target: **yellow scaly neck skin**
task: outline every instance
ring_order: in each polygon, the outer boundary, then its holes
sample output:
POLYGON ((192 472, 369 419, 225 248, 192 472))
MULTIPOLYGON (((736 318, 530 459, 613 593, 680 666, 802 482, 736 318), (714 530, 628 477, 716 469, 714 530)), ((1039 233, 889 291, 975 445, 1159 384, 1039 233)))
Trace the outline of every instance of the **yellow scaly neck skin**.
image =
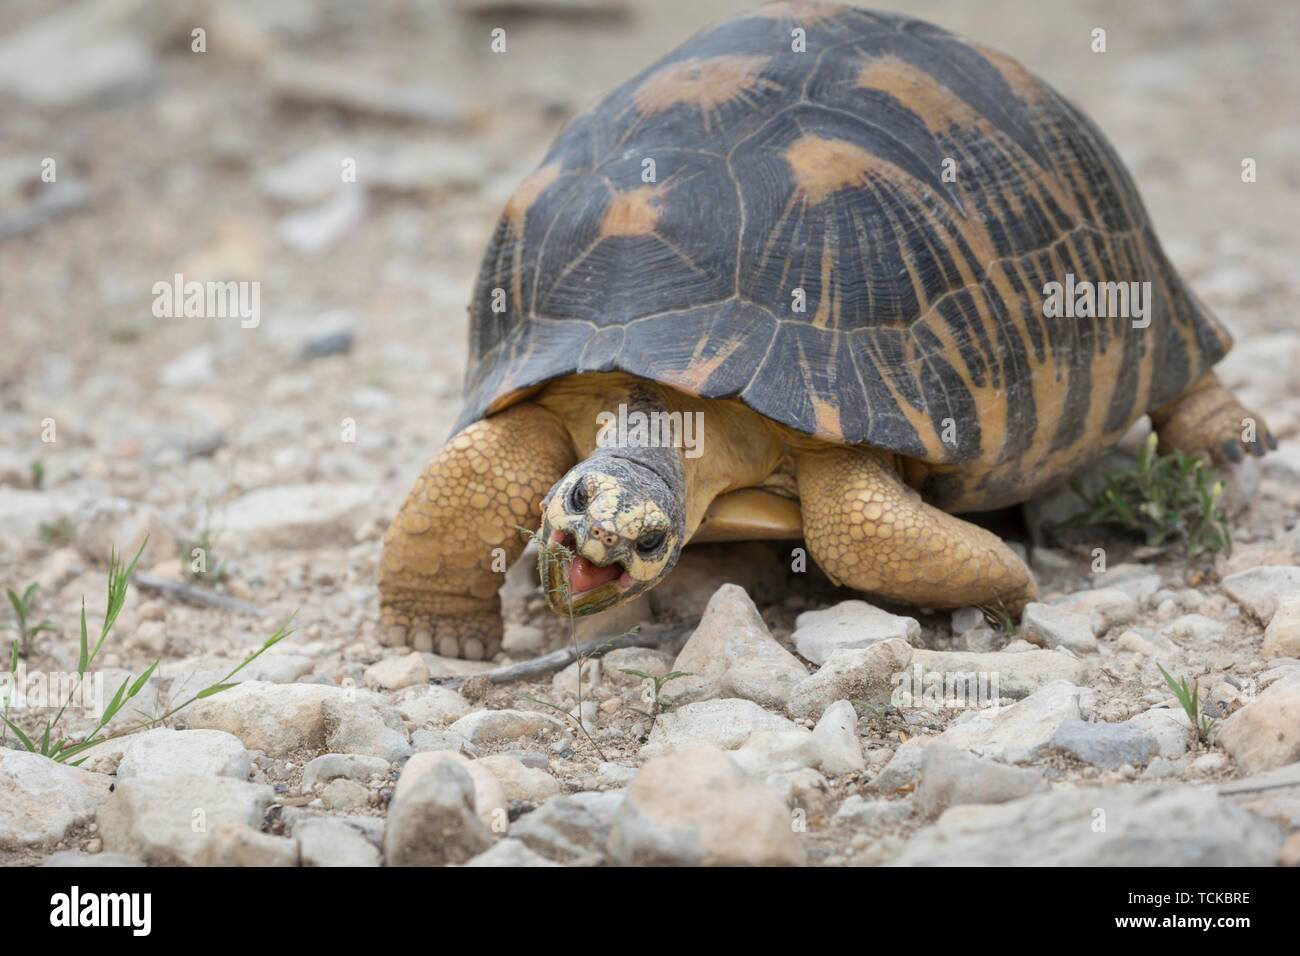
POLYGON ((760 485, 777 467, 788 448, 780 428, 737 401, 700 399, 662 385, 617 372, 568 376, 549 384, 535 401, 558 416, 568 430, 580 461, 595 451, 600 413, 618 414, 619 404, 629 404, 633 387, 651 392, 665 412, 689 415, 701 412, 703 429, 698 457, 682 457, 686 491, 686 539, 693 535, 715 497, 726 492, 760 485))

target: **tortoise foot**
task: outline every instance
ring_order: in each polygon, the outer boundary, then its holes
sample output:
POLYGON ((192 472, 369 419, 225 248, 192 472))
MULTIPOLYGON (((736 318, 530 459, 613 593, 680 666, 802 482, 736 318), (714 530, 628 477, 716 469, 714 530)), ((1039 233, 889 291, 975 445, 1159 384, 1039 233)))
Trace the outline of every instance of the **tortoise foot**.
POLYGON ((1158 434, 1160 451, 1165 454, 1175 451, 1191 454, 1206 453, 1216 464, 1239 463, 1248 455, 1262 457, 1266 452, 1277 448, 1277 440, 1260 416, 1243 405, 1211 372, 1204 376, 1175 401, 1151 413, 1152 422, 1158 434))
POLYGON ((470 660, 488 660, 500 650, 503 628, 500 612, 496 609, 474 613, 436 616, 425 613, 403 613, 399 608, 385 607, 379 632, 380 642, 386 646, 400 647, 408 646, 417 651, 434 653, 444 657, 464 658, 470 660))

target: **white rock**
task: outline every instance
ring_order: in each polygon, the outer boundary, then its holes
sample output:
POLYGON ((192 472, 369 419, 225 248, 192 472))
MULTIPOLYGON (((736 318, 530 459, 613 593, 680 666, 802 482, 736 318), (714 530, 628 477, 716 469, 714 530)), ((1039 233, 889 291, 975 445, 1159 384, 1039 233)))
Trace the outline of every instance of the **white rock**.
POLYGON ((485 756, 473 762, 476 766, 485 768, 497 779, 504 791, 506 799, 539 804, 560 793, 560 783, 544 770, 527 766, 516 758, 506 755, 485 756))
POLYGON ((965 688, 964 700, 966 704, 981 702, 983 697, 1021 699, 1030 695, 1055 680, 1066 680, 1075 683, 1082 682, 1089 671, 1087 665, 1075 657, 1061 652, 1034 648, 1018 652, 1002 651, 983 653, 937 651, 918 649, 913 651, 908 672, 911 692, 915 696, 919 686, 922 705, 926 703, 925 698, 927 687, 965 688), (935 680, 935 675, 942 675, 942 682, 935 680), (964 676, 965 684, 958 680, 960 674, 964 676))
POLYGON ((155 78, 158 66, 149 37, 168 19, 149 4, 119 0, 97 0, 33 18, 7 34, 0 43, 0 88, 39 108, 70 107, 144 88, 155 78), (78 50, 78 57, 66 57, 66 50, 78 50))
POLYGON ((195 861, 196 865, 210 867, 296 867, 299 863, 298 845, 295 840, 263 833, 244 823, 223 822, 213 827, 210 837, 204 844, 195 861))
POLYGON ((858 649, 837 650, 818 671, 799 682, 793 690, 786 708, 792 716, 816 720, 837 700, 863 701, 882 705, 891 699, 897 678, 906 671, 913 653, 911 646, 902 640, 891 639, 858 649))
POLYGON ((919 779, 925 748, 939 738, 931 737, 912 737, 900 745, 893 756, 876 777, 872 779, 872 784, 881 795, 891 795, 899 789, 914 783, 919 779))
POLYGON ((68 829, 91 819, 108 796, 112 780, 106 776, 56 762, 40 755, 18 750, 0 749, 0 850, 11 850, 24 846, 45 844, 61 840, 68 829))
POLYGON ((1275 863, 1284 838, 1280 828, 1200 788, 1169 788, 1140 787, 1058 790, 998 805, 957 806, 944 813, 935 824, 917 833, 891 863, 897 866, 1270 866, 1275 863))
POLYGON ((685 705, 659 716, 648 740, 639 753, 643 759, 659 756, 689 744, 707 743, 725 750, 737 750, 757 731, 788 731, 800 729, 794 723, 783 717, 770 713, 751 701, 739 699, 701 701, 685 705))
POLYGON ((389 771, 390 765, 388 761, 380 757, 363 755, 330 753, 321 755, 310 761, 304 769, 302 780, 302 792, 311 793, 317 785, 325 784, 337 779, 344 778, 360 782, 367 782, 373 777, 385 777, 389 771))
POLYGON ((251 767, 251 756, 237 737, 221 731, 211 730, 192 730, 178 731, 165 728, 158 728, 137 735, 125 752, 117 770, 118 781, 140 777, 162 777, 180 775, 210 775, 247 780, 251 767))
POLYGON ((436 754, 415 754, 404 767, 390 803, 384 839, 384 859, 388 866, 435 866, 465 862, 488 849, 492 842, 491 832, 474 811, 475 787, 464 765, 452 760, 429 760, 436 754))
POLYGON ((414 768, 420 773, 439 763, 452 763, 464 769, 473 784, 473 800, 475 813, 487 828, 495 832, 505 832, 509 825, 508 813, 509 799, 505 786, 489 765, 479 760, 472 760, 457 752, 443 750, 415 754, 403 769, 403 775, 411 768, 411 761, 417 761, 414 768))
POLYGON ((835 820, 843 822, 848 822, 871 828, 890 826, 901 823, 911 816, 914 808, 911 802, 906 800, 868 800, 856 794, 845 799, 835 814, 835 820))
POLYGON ((183 720, 190 728, 222 730, 239 738, 246 747, 262 751, 272 756, 286 756, 300 749, 323 749, 329 728, 323 711, 325 700, 335 699, 350 702, 356 700, 355 693, 333 686, 317 684, 296 684, 280 685, 257 681, 245 681, 235 687, 193 704, 183 712, 183 720))
POLYGON ((194 865, 205 855, 205 847, 218 825, 224 823, 242 824, 258 829, 273 796, 272 788, 222 777, 206 776, 169 776, 165 777, 139 777, 118 782, 112 795, 99 810, 96 818, 106 850, 130 854, 155 865, 194 865))
POLYGON ((1112 628, 1128 624, 1139 614, 1138 600, 1131 594, 1117 587, 1098 587, 1093 589, 1076 592, 1054 605, 1089 617, 1094 636, 1100 636, 1112 628))
POLYGON ((1097 578, 1095 583, 1098 588, 1117 589, 1127 594, 1135 600, 1140 608, 1162 587, 1160 575, 1142 564, 1125 563, 1111 567, 1102 575, 1097 578))
POLYGON ((336 188, 332 196, 317 206, 293 211, 283 216, 276 224, 276 233, 285 245, 306 255, 317 255, 326 251, 354 230, 364 218, 368 203, 366 190, 356 184, 344 184, 336 188))
POLYGON ((866 768, 857 731, 857 714, 850 701, 841 700, 827 708, 813 731, 813 735, 821 769, 824 773, 834 776, 862 771, 866 768))
POLYGON ((825 776, 815 769, 808 767, 768 775, 764 780, 764 785, 782 800, 789 810, 803 810, 804 818, 825 816, 829 811, 829 799, 830 785, 825 776))
POLYGON ((302 865, 309 867, 376 867, 380 865, 380 853, 367 839, 356 830, 344 823, 325 818, 305 822, 295 828, 294 835, 299 844, 302 865))
POLYGON ((1134 716, 1126 722, 1145 732, 1156 741, 1158 757, 1168 759, 1176 759, 1186 753, 1194 736, 1191 722, 1181 709, 1165 708, 1151 708, 1134 716))
POLYGON ((101 562, 114 550, 128 560, 144 545, 141 567, 176 558, 178 551, 178 530, 155 509, 141 503, 120 498, 94 499, 86 503, 76 516, 74 535, 78 549, 87 560, 101 562))
POLYGON ((1300 658, 1300 596, 1292 595, 1282 597, 1265 631, 1262 653, 1267 657, 1300 658))
POLYGON ((547 641, 544 631, 540 628, 532 625, 524 625, 515 624, 506 626, 503 637, 502 648, 510 655, 517 658, 521 656, 530 656, 541 653, 545 649, 547 641))
POLYGON ((1082 719, 1091 715, 1095 699, 1095 692, 1061 681, 1055 681, 1026 698, 1008 707, 995 707, 965 712, 938 738, 945 743, 1006 763, 1024 763, 1033 759, 1048 746, 1060 725, 1068 719, 1082 719))
POLYGON ((808 675, 797 659, 773 639, 748 594, 736 585, 725 584, 710 599, 702 619, 673 664, 672 670, 692 675, 674 680, 666 692, 676 700, 687 701, 726 698, 743 698, 768 707, 783 706, 795 684, 808 675))
POLYGON ((1262 566, 1239 572, 1225 577, 1222 582, 1222 588, 1232 599, 1245 608, 1262 624, 1269 625, 1282 597, 1300 593, 1300 567, 1288 566, 1262 566))
POLYGON ((802 728, 783 731, 761 731, 753 733, 740 748, 732 751, 732 756, 737 765, 755 778, 762 779, 772 774, 792 771, 814 766, 818 763, 819 755, 812 733, 802 728))
POLYGON ((963 607, 953 612, 951 616, 951 630, 954 636, 960 637, 977 628, 983 627, 986 621, 983 611, 976 607, 963 607))
POLYGON ((802 865, 805 860, 804 848, 793 829, 787 807, 768 788, 742 771, 722 750, 706 745, 693 745, 647 763, 630 786, 610 833, 609 854, 618 865, 802 865))
POLYGON ((507 868, 528 867, 554 867, 562 865, 549 860, 530 849, 523 841, 513 838, 508 838, 497 843, 490 849, 462 865, 469 867, 503 867, 507 868))
POLYGON ((42 526, 55 526, 62 520, 73 521, 86 503, 76 497, 39 491, 28 491, 0 485, 0 546, 7 548, 20 542, 24 544, 36 544, 39 540, 42 526))
POLYGON ((321 803, 329 810, 353 810, 365 808, 369 803, 370 792, 367 787, 355 781, 340 777, 325 785, 320 796, 321 803))
POLYGON ((1236 712, 1219 726, 1216 740, 1233 758, 1245 772, 1254 774, 1300 760, 1300 671, 1275 681, 1254 700, 1236 712))
POLYGON ((512 742, 521 738, 530 739, 550 739, 568 737, 568 727, 557 718, 544 714, 529 711, 505 709, 475 711, 457 720, 450 726, 449 730, 463 737, 476 747, 512 742))
POLYGON ((214 379, 216 352, 211 346, 200 346, 184 352, 164 364, 159 371, 159 382, 164 388, 179 389, 187 389, 205 386, 214 379))
POLYGON ((798 651, 805 658, 819 665, 826 663, 836 650, 864 648, 880 641, 895 639, 913 643, 921 637, 920 623, 913 619, 892 614, 861 600, 849 600, 823 610, 807 611, 798 616, 793 640, 798 651))
POLYGON ((100 852, 91 854, 78 851, 59 851, 44 858, 39 865, 43 867, 74 868, 92 867, 96 868, 115 867, 143 867, 147 865, 142 861, 124 854, 100 852))
POLYGON ((250 492, 216 512, 213 519, 215 526, 221 528, 223 536, 250 551, 281 548, 300 550, 335 545, 351 545, 357 533, 374 519, 378 508, 376 487, 369 484, 334 484, 319 483, 267 487, 250 492))
POLYGON ((363 681, 368 688, 392 691, 427 683, 431 675, 429 667, 422 654, 415 652, 403 656, 388 657, 368 667, 363 674, 363 681))
POLYGON ((1094 635, 1091 616, 1068 608, 1033 602, 1026 606, 1022 619, 1022 632, 1028 641, 1050 648, 1065 647, 1076 653, 1097 653, 1098 644, 1094 635))
POLYGON ((405 720, 416 726, 442 726, 452 722, 469 713, 472 707, 465 698, 455 691, 438 685, 429 685, 424 687, 408 688, 394 702, 398 711, 405 720))
POLYGON ((360 754, 382 757, 390 762, 400 761, 412 753, 405 726, 396 710, 386 705, 370 706, 327 698, 322 707, 328 730, 325 748, 334 752, 360 754))
POLYGON ((965 804, 981 804, 1002 803, 1046 790, 1048 785, 1041 775, 1035 771, 1006 765, 974 756, 962 750, 939 741, 924 749, 917 800, 921 813, 928 818, 934 818, 950 807, 965 804))
POLYGON ((275 684, 259 681, 247 681, 192 705, 183 712, 183 720, 190 728, 222 730, 237 737, 248 747, 280 758, 304 750, 368 753, 394 760, 406 756, 409 750, 399 716, 388 707, 381 711, 382 699, 369 692, 318 684, 275 684))
POLYGON ((512 837, 520 839, 532 850, 547 858, 576 865, 595 865, 604 861, 610 830, 624 798, 621 793, 584 792, 554 797, 537 809, 520 817, 512 826, 512 837))

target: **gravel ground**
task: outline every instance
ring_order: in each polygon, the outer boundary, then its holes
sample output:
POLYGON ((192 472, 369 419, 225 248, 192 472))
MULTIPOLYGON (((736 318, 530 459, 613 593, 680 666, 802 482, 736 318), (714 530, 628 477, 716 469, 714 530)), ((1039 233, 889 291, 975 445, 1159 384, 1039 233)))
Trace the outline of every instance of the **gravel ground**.
MULTIPOLYGON (((1300 295, 1300 215, 1299 8, 1286 2, 886 3, 1010 53, 1086 109, 1133 171, 1171 259, 1238 340, 1219 372, 1282 441, 1278 452, 1229 476, 1234 551, 1211 561, 1139 548, 1119 537, 1052 539, 1043 529, 1069 505, 1068 493, 993 519, 1026 548, 1044 599, 1014 634, 990 629, 971 617, 866 605, 814 575, 786 575, 786 555, 768 545, 702 546, 646 602, 581 626, 579 639, 620 634, 634 623, 666 638, 663 649, 626 648, 588 669, 579 730, 576 669, 503 685, 473 675, 568 644, 566 623, 547 614, 527 560, 507 577, 507 649, 496 662, 472 663, 380 647, 375 568, 385 524, 456 417, 465 356, 465 307, 479 258, 502 205, 568 115, 705 25, 745 5, 706 0, 536 2, 523 17, 488 2, 198 2, 187 10, 143 0, 10 0, 0 15, 0 582, 19 591, 37 581, 32 621, 49 620, 22 663, 30 676, 76 673, 81 597, 94 634, 102 617, 108 551, 149 542, 119 620, 94 665, 107 692, 160 659, 150 681, 109 729, 130 729, 216 681, 292 616, 294 632, 241 674, 250 683, 195 704, 156 729, 103 744, 78 770, 0 748, 0 862, 235 863, 254 865, 751 863, 845 865, 954 863, 1257 864, 1300 861, 1300 330, 1286 303, 1300 295), (260 282, 259 320, 154 317, 154 285, 178 274, 260 282), (893 696, 898 673, 990 674, 996 709, 893 696), (1181 718, 1157 666, 1197 679, 1216 726, 1204 744, 1181 718), (664 687, 676 704, 656 716, 633 669, 662 674, 674 667, 694 674, 664 687), (239 610, 197 605, 165 590, 170 581, 240 601, 239 610), (356 158, 358 184, 338 190, 338 156, 356 158), (507 54, 489 53, 488 32, 506 26, 507 54), (1105 547, 1109 570, 1091 574, 1087 554, 1105 547), (1089 50, 1096 27, 1107 30, 1107 53, 1089 50), (1242 182, 1243 159, 1256 160, 1257 181, 1242 182), (207 572, 189 583, 196 548, 207 572)), ((10 715, 30 729, 47 713, 30 702, 10 715)), ((95 719, 76 705, 64 728, 85 733, 95 719)))

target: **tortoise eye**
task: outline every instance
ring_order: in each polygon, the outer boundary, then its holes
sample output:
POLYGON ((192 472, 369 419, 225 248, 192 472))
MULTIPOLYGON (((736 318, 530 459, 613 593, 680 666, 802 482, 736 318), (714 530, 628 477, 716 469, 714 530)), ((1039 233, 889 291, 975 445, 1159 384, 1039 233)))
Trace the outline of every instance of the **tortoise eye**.
POLYGON ((646 557, 650 556, 660 549, 666 537, 665 532, 659 531, 647 533, 638 538, 635 546, 637 551, 641 556, 646 557))
POLYGON ((571 513, 578 514, 585 512, 588 506, 588 495, 584 480, 579 479, 573 486, 568 494, 567 503, 568 509, 571 513))

